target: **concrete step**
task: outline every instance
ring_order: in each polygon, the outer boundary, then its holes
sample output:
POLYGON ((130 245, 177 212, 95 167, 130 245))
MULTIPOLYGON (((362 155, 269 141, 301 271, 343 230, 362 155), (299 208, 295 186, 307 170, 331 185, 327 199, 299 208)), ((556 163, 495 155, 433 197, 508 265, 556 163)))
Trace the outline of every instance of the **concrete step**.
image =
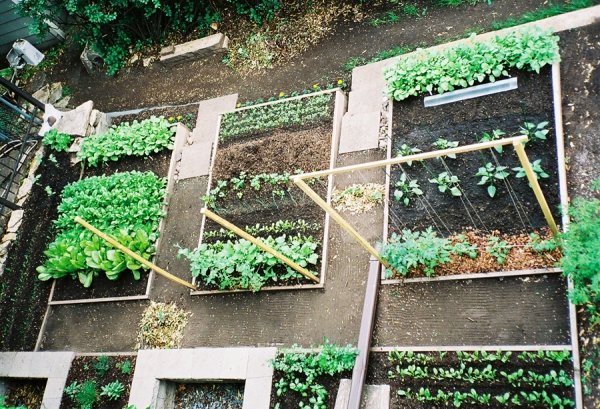
MULTIPOLYGON (((390 385, 365 385, 362 396, 361 409, 389 409, 390 405, 390 385)), ((350 393, 351 380, 347 379, 342 379, 339 387, 334 409, 346 409, 347 407, 350 393)))
POLYGON ((237 101, 238 93, 225 96, 202 101, 201 101, 199 105, 196 125, 193 131, 193 139, 194 143, 201 141, 209 140, 213 143, 216 138, 218 114, 235 109, 237 101))
POLYGON ((212 149, 212 143, 195 143, 197 144, 183 146, 178 178, 181 180, 194 177, 205 176, 209 174, 212 149))
POLYGON ((381 109, 382 104, 385 98, 384 94, 381 88, 365 88, 363 89, 354 90, 349 93, 348 112, 352 114, 376 111, 381 109))
POLYGON ((339 154, 378 148, 379 144, 380 109, 375 111, 359 113, 346 113, 342 120, 342 127, 339 148, 339 154))

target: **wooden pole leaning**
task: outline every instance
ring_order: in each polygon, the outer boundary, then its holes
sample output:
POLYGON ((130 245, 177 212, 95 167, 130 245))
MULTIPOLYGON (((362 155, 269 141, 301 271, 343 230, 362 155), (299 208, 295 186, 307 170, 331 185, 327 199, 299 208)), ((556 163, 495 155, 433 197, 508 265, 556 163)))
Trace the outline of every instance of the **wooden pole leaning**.
POLYGON ((305 268, 302 267, 287 257, 278 252, 260 240, 252 236, 243 230, 219 216, 205 207, 200 212, 215 222, 226 228, 255 245, 264 251, 272 255, 282 262, 307 278, 317 283, 321 282, 319 278, 305 268))
POLYGON ((540 186, 536 175, 526 154, 523 142, 514 142, 513 145, 530 184, 538 201, 547 222, 554 236, 558 235, 559 231, 543 193, 540 186))
POLYGON ((306 175, 302 174, 293 177, 294 183, 302 190, 318 205, 325 211, 349 234, 369 253, 378 260, 387 268, 394 271, 393 267, 381 256, 379 252, 352 227, 341 215, 306 184, 303 179, 306 175))
POLYGON ((193 290, 197 290, 197 287, 190 283, 169 273, 165 270, 157 266, 134 252, 111 237, 96 228, 78 216, 73 219, 78 223, 116 248, 162 276, 174 282, 182 285, 193 290))

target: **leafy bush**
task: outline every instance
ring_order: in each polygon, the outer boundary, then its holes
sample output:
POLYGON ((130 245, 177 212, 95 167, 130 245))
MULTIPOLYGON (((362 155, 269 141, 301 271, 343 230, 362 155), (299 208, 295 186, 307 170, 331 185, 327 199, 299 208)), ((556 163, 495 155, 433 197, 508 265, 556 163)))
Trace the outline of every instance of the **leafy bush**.
POLYGON ((72 143, 73 138, 71 135, 60 133, 55 129, 50 129, 44 136, 42 140, 42 144, 49 146, 53 149, 59 152, 64 152, 68 150, 72 143))
POLYGON ((135 279, 140 279, 140 269, 147 269, 140 263, 107 245, 103 240, 73 221, 75 216, 79 216, 143 257, 148 260, 155 253, 154 242, 156 241, 159 222, 163 215, 162 205, 165 193, 166 180, 157 178, 152 172, 143 173, 135 171, 115 174, 108 177, 90 177, 66 186, 62 195, 62 200, 58 208, 59 215, 55 223, 58 235, 45 252, 47 258, 43 265, 37 268, 39 279, 44 280, 69 276, 78 278, 84 286, 89 287, 94 277, 102 270, 110 280, 116 280, 121 272, 127 269, 131 270, 135 279))
POLYGON ((126 123, 111 127, 106 133, 91 136, 84 139, 80 151, 77 156, 81 159, 86 161, 92 166, 96 166, 101 162, 115 161, 124 156, 147 156, 165 149, 172 149, 175 127, 162 117, 152 117, 139 122, 135 120, 132 124, 126 123))
POLYGON ((258 131, 276 128, 284 126, 300 125, 321 120, 331 116, 330 104, 333 94, 330 93, 313 96, 308 96, 300 99, 286 100, 269 105, 259 106, 252 108, 230 112, 223 115, 219 137, 221 141, 225 141, 235 138, 251 134, 258 131))
POLYGON ((493 82, 498 78, 508 76, 507 68, 515 68, 538 72, 543 66, 559 61, 558 37, 546 31, 538 29, 529 29, 496 37, 488 42, 475 42, 470 45, 460 45, 439 51, 423 51, 400 61, 394 66, 385 71, 385 78, 388 84, 388 94, 398 102, 412 96, 417 96, 423 93, 440 93, 470 86, 487 80, 493 82))
MULTIPOLYGON (((276 258, 260 249, 245 239, 240 239, 235 241, 218 242, 207 244, 203 243, 196 250, 180 249, 179 254, 190 260, 192 275, 206 285, 213 285, 222 290, 233 289, 250 289, 257 292, 268 282, 286 281, 292 279, 302 277, 298 272, 283 264, 276 258), (277 272, 284 270, 282 274, 277 272)), ((291 236, 282 235, 274 238, 270 236, 262 240, 269 246, 298 264, 302 267, 308 268, 317 264, 319 257, 316 251, 318 245, 311 236, 291 236)))
POLYGON ((124 392, 124 385, 119 381, 117 380, 101 387, 101 391, 100 396, 106 396, 110 400, 118 400, 124 392))
POLYGON ((294 346, 276 357, 272 362, 273 368, 277 371, 282 372, 282 376, 276 384, 276 393, 278 397, 290 390, 299 394, 308 401, 300 402, 300 407, 316 409, 326 409, 328 392, 323 386, 316 382, 317 378, 324 375, 332 376, 336 374, 351 370, 354 366, 358 351, 350 345, 339 347, 325 339, 325 343, 320 346, 320 351, 315 353, 302 351, 298 346, 294 346))

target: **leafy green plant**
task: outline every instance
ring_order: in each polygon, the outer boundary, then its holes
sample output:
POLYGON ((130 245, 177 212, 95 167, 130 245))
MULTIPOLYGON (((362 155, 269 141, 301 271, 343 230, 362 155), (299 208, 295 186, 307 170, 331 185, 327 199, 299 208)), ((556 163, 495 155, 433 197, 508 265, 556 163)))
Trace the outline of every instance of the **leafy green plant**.
POLYGON ((55 193, 51 187, 52 186, 46 186, 45 185, 44 190, 49 197, 54 196, 55 193))
POLYGON ((489 162, 484 165, 484 166, 479 168, 475 176, 481 177, 480 182, 479 180, 478 185, 487 185, 487 191, 489 196, 493 198, 497 192, 496 183, 499 181, 504 180, 511 174, 507 171, 508 167, 504 166, 496 166, 489 162))
MULTIPOLYGON (((413 155, 418 153, 422 151, 421 150, 415 147, 411 147, 406 144, 402 144, 398 150, 397 148, 396 155, 398 157, 404 157, 413 155)), ((408 161, 406 162, 408 166, 412 166, 412 161, 408 161)))
POLYGON ((396 201, 401 202, 406 206, 410 205, 412 199, 423 194, 423 191, 421 190, 417 180, 415 179, 408 181, 407 178, 407 174, 403 172, 400 176, 398 181, 395 182, 393 196, 396 201))
POLYGON ((80 387, 80 385, 77 381, 73 381, 70 385, 66 386, 64 391, 72 400, 75 397, 80 387))
POLYGON ((109 357, 105 355, 100 355, 102 356, 97 357, 94 363, 93 362, 93 367, 97 375, 101 377, 105 376, 111 368, 110 362, 110 358, 109 357))
MULTIPOLYGON (((496 129, 497 130, 493 130, 489 133, 485 131, 479 140, 479 142, 488 142, 498 140, 502 138, 505 134, 502 130, 496 129)), ((504 146, 500 145, 494 147, 494 150, 501 154, 503 153, 503 147, 504 146)))
POLYGON ((331 117, 332 113, 330 106, 333 94, 328 94, 308 95, 302 98, 281 100, 275 103, 236 110, 223 115, 218 139, 222 142, 252 134, 256 132, 285 126, 300 125, 319 121, 331 117))
POLYGON ((101 387, 101 391, 100 396, 106 396, 110 400, 118 400, 124 392, 124 385, 120 381, 116 380, 101 387))
POLYGON ((281 377, 276 383, 276 396, 279 397, 291 390, 301 395, 302 400, 299 404, 301 408, 326 409, 328 392, 321 384, 317 383, 317 378, 325 376, 331 376, 351 370, 354 366, 358 351, 350 345, 339 347, 326 340, 319 348, 319 352, 306 352, 296 345, 289 349, 285 350, 274 359, 271 364, 275 370, 281 373, 281 377))
POLYGON ((116 161, 123 156, 148 156, 166 149, 172 149, 175 127, 162 117, 152 117, 139 122, 136 120, 131 123, 125 123, 112 127, 104 133, 95 135, 85 138, 77 155, 80 159, 85 161, 91 166, 96 166, 100 163, 112 161, 116 161))
MULTIPOLYGON (((541 159, 536 159, 531 164, 532 168, 535 175, 538 180, 542 178, 548 178, 550 177, 541 166, 541 159)), ((515 167, 511 169, 516 172, 515 177, 518 178, 523 178, 527 176, 524 167, 515 167)))
POLYGON ((558 37, 547 31, 536 28, 530 28, 526 30, 512 32, 499 36, 488 42, 475 42, 469 45, 462 44, 439 51, 423 51, 414 56, 400 60, 396 65, 386 70, 384 75, 388 85, 388 95, 398 101, 425 93, 441 93, 459 88, 464 88, 487 80, 493 82, 498 78, 508 76, 508 68, 515 68, 538 72, 542 67, 559 60, 558 37))
MULTIPOLYGON (((258 236, 288 233, 293 232, 299 234, 304 234, 320 230, 322 227, 320 223, 309 223, 302 219, 297 220, 279 220, 271 224, 263 225, 258 223, 253 226, 245 226, 244 230, 251 235, 258 236)), ((203 239, 212 239, 214 238, 229 239, 237 238, 236 234, 228 230, 220 228, 222 229, 204 232, 203 239)))
POLYGON ((155 252, 154 243, 157 238, 158 225, 164 213, 162 208, 165 192, 166 180, 157 178, 152 172, 144 173, 134 171, 99 177, 90 177, 66 186, 62 194, 62 200, 58 208, 59 215, 55 223, 58 234, 45 252, 46 260, 43 265, 37 268, 39 280, 67 277, 78 278, 84 286, 89 287, 97 274, 102 271, 111 280, 117 279, 122 271, 129 269, 136 280, 140 278, 140 270, 146 268, 140 263, 107 245, 104 241, 73 221, 75 216, 79 216, 100 230, 111 235, 122 244, 149 260, 155 252))
POLYGON ((548 239, 542 239, 539 234, 535 233, 530 233, 528 246, 537 253, 551 252, 561 247, 561 243, 560 243, 559 239, 553 237, 548 239))
POLYGON ((24 406, 20 406, 22 405, 16 406, 9 406, 9 405, 4 402, 6 402, 6 398, 4 395, 0 395, 0 409, 28 409, 24 406))
POLYGON ((50 147, 54 150, 58 152, 66 152, 72 144, 73 138, 71 135, 60 133, 55 129, 50 129, 44 136, 42 140, 43 144, 50 147))
POLYGON ((447 172, 442 172, 436 177, 429 180, 429 182, 437 185, 439 191, 442 193, 448 192, 453 196, 457 197, 462 195, 461 191, 459 187, 460 180, 456 175, 451 175, 447 172))
POLYGON ((468 241, 466 236, 461 234, 454 237, 453 253, 462 256, 466 256, 474 260, 478 255, 478 248, 477 244, 472 244, 468 241))
POLYGON ((525 122, 523 126, 521 126, 519 131, 521 135, 527 136, 530 141, 544 141, 547 139, 547 135, 549 131, 546 127, 548 126, 549 122, 545 121, 540 123, 536 124, 529 122, 525 122))
MULTIPOLYGON (((441 138, 439 138, 431 144, 439 150, 444 150, 458 147, 460 142, 456 141, 449 141, 445 139, 441 138)), ((445 156, 452 159, 456 159, 456 154, 452 153, 445 156)))
MULTIPOLYGON (((203 243, 196 250, 180 249, 178 254, 187 258, 190 262, 192 275, 208 286, 215 286, 222 290, 233 289, 250 289, 257 292, 268 282, 286 281, 303 277, 298 272, 283 264, 272 255, 263 251, 245 239, 223 242, 219 241, 209 244, 203 243)), ((291 236, 281 235, 274 238, 270 236, 262 240, 266 244, 298 264, 302 267, 308 268, 316 266, 319 260, 316 241, 311 236, 291 236)))
POLYGON ((121 372, 123 374, 127 375, 131 374, 133 369, 131 360, 125 360, 125 361, 117 363, 116 366, 121 372))
POLYGON ((402 12, 404 15, 413 17, 419 15, 419 9, 413 4, 404 4, 402 7, 402 12))
POLYGON ((98 399, 98 394, 97 387, 96 383, 92 380, 88 380, 79 386, 77 393, 75 394, 74 401, 78 404, 80 409, 92 409, 96 403, 98 399))
POLYGON ((501 265, 505 263, 511 248, 511 247, 507 241, 503 240, 496 236, 489 236, 487 242, 486 252, 495 258, 497 263, 501 265))
POLYGON ((549 3, 535 10, 528 12, 517 18, 509 18, 503 21, 496 21, 492 22, 491 26, 493 30, 500 30, 505 28, 512 27, 547 18, 569 12, 593 6, 596 2, 592 0, 571 0, 564 3, 549 3))

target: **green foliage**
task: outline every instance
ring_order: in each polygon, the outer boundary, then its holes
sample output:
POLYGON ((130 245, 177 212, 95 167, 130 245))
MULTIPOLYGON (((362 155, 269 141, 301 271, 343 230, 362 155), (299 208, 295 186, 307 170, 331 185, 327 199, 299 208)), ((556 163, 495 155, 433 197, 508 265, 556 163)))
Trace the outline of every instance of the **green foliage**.
POLYGON ((554 237, 549 239, 542 239, 539 234, 535 233, 530 233, 529 238, 530 240, 528 245, 531 249, 537 253, 551 252, 561 247, 560 240, 554 237))
POLYGON ((404 15, 414 17, 419 15, 419 12, 418 7, 412 4, 404 4, 402 7, 402 12, 404 15))
POLYGON ((489 196, 493 198, 495 195, 497 190, 496 185, 497 182, 505 179, 511 174, 507 171, 508 167, 504 166, 496 166, 489 162, 484 165, 485 166, 479 168, 475 176, 482 177, 478 183, 480 185, 487 186, 487 191, 489 196))
MULTIPOLYGON (((416 147, 412 147, 406 144, 402 144, 397 150, 396 152, 396 156, 399 157, 404 157, 414 155, 422 151, 416 147)), ((409 166, 412 166, 412 161, 408 161, 405 163, 409 166)))
POLYGON ((558 37, 548 32, 538 29, 530 29, 498 36, 488 42, 476 42, 471 45, 460 45, 439 51, 423 51, 412 57, 402 59, 393 67, 385 71, 385 77, 388 84, 388 95, 398 101, 425 93, 440 93, 470 86, 487 80, 493 82, 498 78, 508 76, 507 70, 511 68, 524 69, 537 72, 544 66, 559 61, 558 37))
POLYGON ((116 366, 121 372, 123 374, 127 375, 131 374, 133 369, 131 360, 125 360, 125 361, 117 363, 116 366))
POLYGON ((42 144, 49 146, 58 152, 66 152, 72 144, 73 137, 71 135, 60 133, 55 129, 50 129, 44 136, 42 140, 42 144))
POLYGON ((101 391, 100 396, 106 396, 110 400, 118 400, 124 392, 124 385, 120 381, 116 380, 101 387, 101 391))
POLYGON ((381 253, 382 257, 387 260, 396 271, 404 277, 413 269, 422 269, 427 276, 433 276, 435 267, 442 264, 449 262, 453 247, 449 239, 438 237, 431 227, 422 232, 413 232, 410 230, 404 230, 398 235, 393 233, 388 243, 382 246, 381 253))
POLYGON ((331 117, 332 113, 330 107, 333 93, 316 95, 303 97, 299 99, 287 100, 268 105, 261 105, 254 107, 235 111, 227 113, 222 116, 221 127, 219 137, 222 142, 252 134, 259 131, 277 128, 284 126, 301 125, 322 120, 331 117))
POLYGON ((387 11, 379 16, 370 20, 369 24, 374 27, 378 27, 382 25, 388 24, 392 24, 397 22, 400 20, 400 16, 393 11, 387 11))
POLYGON ((438 189, 441 193, 447 192, 453 196, 456 197, 462 196, 462 193, 459 187, 460 179, 455 175, 451 175, 447 172, 442 172, 436 177, 428 180, 429 182, 437 185, 438 189))
MULTIPOLYGON (((436 149, 440 150, 444 150, 458 147, 459 143, 458 141, 449 141, 445 139, 441 138, 436 139, 432 144, 436 149)), ((452 159, 456 159, 456 154, 452 153, 445 156, 452 159)))
POLYGON ((140 279, 140 269, 146 269, 140 263, 107 245, 104 241, 73 221, 75 216, 79 216, 100 230, 110 235, 135 252, 148 259, 155 253, 154 242, 156 241, 159 222, 163 215, 162 205, 165 193, 166 180, 157 178, 153 173, 128 172, 100 177, 90 177, 66 186, 62 195, 62 200, 58 208, 59 215, 55 223, 58 235, 45 252, 47 258, 43 265, 37 268, 39 280, 47 280, 51 278, 77 277, 84 286, 89 287, 97 274, 103 270, 109 279, 116 280, 121 272, 127 269, 131 270, 135 279, 140 279))
POLYGON ((80 385, 77 381, 73 381, 70 385, 66 386, 64 392, 72 399, 74 399, 80 387, 80 385))
POLYGON ((505 28, 512 27, 539 20, 584 8, 590 7, 598 3, 596 0, 571 0, 564 3, 549 3, 543 7, 537 9, 533 11, 526 13, 520 17, 516 18, 510 18, 504 21, 493 22, 491 26, 493 30, 500 30, 505 28))
MULTIPOLYGON (((220 290, 237 289, 250 289, 257 292, 268 282, 286 281, 303 277, 298 272, 283 264, 276 258, 260 249, 245 239, 223 242, 219 241, 208 244, 203 243, 196 250, 180 249, 178 254, 184 256, 190 261, 192 275, 208 286, 217 286, 220 290)), ((317 265, 320 256, 316 252, 318 245, 313 237, 307 236, 290 236, 283 235, 275 237, 269 236, 262 241, 301 266, 309 269, 317 265)))
MULTIPOLYGON (((297 220, 280 220, 268 225, 262 225, 258 223, 253 226, 245 226, 244 230, 248 233, 254 236, 258 236, 280 234, 284 233, 288 234, 292 232, 299 234, 305 234, 319 230, 322 228, 321 223, 309 223, 302 219, 297 220)), ((221 228, 222 229, 204 232, 203 237, 207 239, 219 238, 224 239, 233 239, 237 237, 237 235, 229 230, 221 228)))
POLYGON ((496 236, 490 236, 487 241, 486 252, 495 258, 498 264, 503 265, 507 258, 510 251, 511 247, 507 241, 503 240, 496 236))
MULTIPOLYGON (((497 129, 496 130, 492 130, 491 133, 485 132, 483 134, 479 140, 479 142, 488 142, 498 140, 502 138, 505 134, 506 133, 501 130, 497 129)), ((503 146, 501 145, 499 146, 495 146, 494 148, 498 153, 502 154, 503 152, 503 146)))
POLYGON ((417 180, 415 179, 408 181, 407 178, 407 174, 403 172, 400 176, 399 180, 394 184, 394 188, 393 196, 396 201, 401 202, 406 206, 409 206, 413 198, 414 198, 423 194, 423 191, 421 190, 417 180))
POLYGON ((358 351, 350 345, 339 347, 325 339, 325 343, 321 345, 319 352, 306 352, 297 346, 293 346, 276 357, 272 362, 273 369, 282 373, 282 377, 276 383, 276 395, 279 397, 291 390, 303 397, 299 407, 315 409, 327 409, 328 391, 315 381, 318 377, 326 375, 331 376, 351 370, 354 366, 358 351))
POLYGON ((227 0, 227 2, 234 5, 237 14, 248 16, 251 21, 260 26, 263 22, 272 20, 277 12, 283 7, 279 0, 258 0, 256 5, 251 6, 248 2, 236 0, 227 0))
POLYGON ((97 375, 101 377, 105 376, 111 368, 110 364, 110 360, 108 356, 104 355, 100 355, 102 356, 97 357, 94 363, 93 362, 93 367, 97 375))
POLYGON ((5 403, 6 399, 7 398, 3 395, 0 395, 0 409, 28 409, 24 406, 9 406, 9 405, 5 403))
POLYGON ((546 127, 548 126, 549 122, 545 121, 540 123, 536 124, 529 122, 525 122, 523 126, 521 126, 519 131, 521 135, 527 136, 530 141, 544 141, 548 138, 546 136, 549 131, 546 127))
MULTIPOLYGON (((541 178, 548 178, 550 177, 541 166, 541 159, 537 159, 532 162, 531 165, 537 180, 541 178)), ((511 169, 516 172, 515 177, 518 178, 523 178, 527 176, 524 167, 515 167, 511 169)))
POLYGON ((563 246, 563 256, 561 263, 564 272, 572 281, 574 287, 569 295, 572 302, 579 305, 587 305, 593 312, 598 313, 598 304, 600 300, 600 200, 596 198, 591 199, 575 198, 569 209, 571 220, 568 230, 562 234, 563 246))
POLYGON ((96 166, 101 162, 115 161, 124 156, 148 156, 153 153, 157 153, 164 149, 172 149, 175 130, 166 118, 153 116, 140 122, 136 120, 131 124, 125 123, 112 127, 104 133, 95 135, 85 138, 77 155, 80 159, 85 160, 90 166, 96 166))
POLYGON ((96 403, 98 399, 98 394, 97 387, 96 383, 92 380, 88 380, 79 386, 77 391, 74 396, 73 400, 77 403, 80 409, 92 409, 96 403))

